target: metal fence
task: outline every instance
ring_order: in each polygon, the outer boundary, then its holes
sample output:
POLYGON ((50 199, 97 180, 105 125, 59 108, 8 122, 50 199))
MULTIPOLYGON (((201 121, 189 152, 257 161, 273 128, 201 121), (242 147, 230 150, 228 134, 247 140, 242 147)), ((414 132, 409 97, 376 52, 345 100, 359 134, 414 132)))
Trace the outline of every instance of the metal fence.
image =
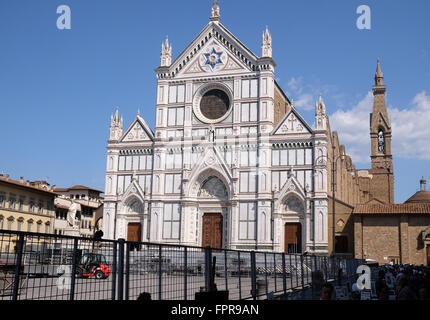
POLYGON ((228 291, 229 300, 256 299, 264 299, 309 287, 317 281, 324 282, 336 278, 340 275, 344 278, 353 276, 362 261, 352 259, 307 255, 252 251, 243 251, 151 243, 134 243, 121 240, 103 240, 0 230, 0 300, 136 300, 142 292, 149 293, 152 300, 194 300, 196 292, 209 291, 211 286, 211 275, 214 274, 216 289, 220 291, 228 291))

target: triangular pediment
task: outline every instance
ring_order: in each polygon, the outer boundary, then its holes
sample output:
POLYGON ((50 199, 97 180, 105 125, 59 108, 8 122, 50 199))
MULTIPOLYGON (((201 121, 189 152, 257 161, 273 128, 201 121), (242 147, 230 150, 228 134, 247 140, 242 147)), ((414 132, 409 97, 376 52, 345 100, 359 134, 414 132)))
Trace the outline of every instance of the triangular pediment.
POLYGON ((291 197, 296 199, 303 203, 304 203, 306 198, 306 194, 304 188, 296 178, 291 171, 287 180, 286 180, 281 189, 277 192, 275 192, 275 211, 279 211, 280 209, 286 202, 291 197))
POLYGON ((222 181, 227 189, 230 196, 233 196, 233 178, 231 170, 225 162, 223 158, 214 146, 209 146, 201 155, 197 162, 189 173, 186 172, 183 180, 185 181, 185 195, 192 197, 196 197, 204 182, 213 177, 216 177, 222 181))
POLYGON ((144 192, 135 178, 133 178, 131 182, 121 197, 121 202, 125 204, 126 204, 130 201, 127 201, 132 197, 134 197, 138 199, 143 203, 145 197, 144 192))
POLYGON ((224 46, 221 42, 216 39, 214 39, 205 44, 205 45, 200 51, 200 53, 196 54, 190 62, 189 66, 179 72, 176 76, 201 75, 209 75, 228 72, 248 72, 252 71, 249 66, 246 65, 241 62, 230 53, 229 49, 224 46))
POLYGON ((257 65, 258 57, 242 43, 226 28, 221 23, 210 22, 202 31, 191 43, 173 62, 169 68, 169 74, 174 77, 192 75, 231 72, 255 71, 257 65))
POLYGON ((144 120, 143 118, 138 115, 132 123, 125 132, 122 137, 120 141, 123 142, 130 142, 149 141, 153 141, 154 137, 154 136, 151 130, 144 120))
POLYGON ((297 111, 294 107, 287 113, 286 113, 282 120, 281 120, 273 131, 274 136, 275 135, 300 134, 308 134, 312 132, 312 130, 310 127, 297 111))
POLYGON ((223 158, 216 149, 215 147, 211 146, 206 148, 206 150, 202 153, 200 157, 197 161, 196 164, 192 170, 190 176, 190 180, 195 176, 196 176, 207 168, 211 168, 221 172, 225 173, 228 178, 232 180, 232 175, 231 171, 229 167, 223 158))

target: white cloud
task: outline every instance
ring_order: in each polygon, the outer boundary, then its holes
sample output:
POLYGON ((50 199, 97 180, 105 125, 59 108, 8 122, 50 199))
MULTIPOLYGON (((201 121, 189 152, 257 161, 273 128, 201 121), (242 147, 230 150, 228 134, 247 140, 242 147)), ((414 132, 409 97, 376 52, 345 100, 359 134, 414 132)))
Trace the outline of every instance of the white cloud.
POLYGON ((286 83, 285 88, 285 92, 289 98, 293 100, 296 108, 308 111, 309 110, 313 110, 315 107, 315 103, 318 99, 319 95, 321 94, 326 97, 330 97, 335 101, 335 105, 339 105, 339 101, 343 100, 344 97, 342 93, 341 94, 336 86, 323 84, 317 77, 313 76, 310 80, 304 81, 304 77, 300 76, 298 77, 293 77, 286 83))
MULTIPOLYGON (((430 97, 425 92, 421 92, 414 97, 409 108, 401 109, 391 107, 387 108, 390 115, 392 128, 392 152, 394 157, 405 158, 412 158, 424 160, 430 160, 430 145, 428 142, 430 135, 430 97)), ((338 131, 340 143, 345 145, 347 154, 350 155, 355 163, 370 163, 370 135, 369 131, 370 123, 369 115, 372 111, 373 103, 373 95, 370 91, 359 103, 349 110, 338 110, 330 116, 330 121, 331 129, 338 131)))

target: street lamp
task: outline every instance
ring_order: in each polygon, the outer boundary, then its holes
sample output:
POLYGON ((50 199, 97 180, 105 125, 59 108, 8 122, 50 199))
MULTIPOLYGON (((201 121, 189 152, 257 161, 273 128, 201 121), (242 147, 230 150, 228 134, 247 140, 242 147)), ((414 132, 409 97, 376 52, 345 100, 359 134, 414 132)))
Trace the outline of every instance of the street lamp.
POLYGON ((319 156, 315 161, 316 165, 318 165, 318 162, 320 158, 325 158, 330 161, 331 161, 332 165, 332 182, 331 180, 332 188, 332 206, 333 210, 332 215, 332 256, 334 256, 336 252, 335 249, 335 205, 336 184, 336 171, 337 161, 344 158, 343 154, 338 155, 340 156, 335 157, 335 146, 332 146, 332 157, 331 159, 325 155, 319 156))

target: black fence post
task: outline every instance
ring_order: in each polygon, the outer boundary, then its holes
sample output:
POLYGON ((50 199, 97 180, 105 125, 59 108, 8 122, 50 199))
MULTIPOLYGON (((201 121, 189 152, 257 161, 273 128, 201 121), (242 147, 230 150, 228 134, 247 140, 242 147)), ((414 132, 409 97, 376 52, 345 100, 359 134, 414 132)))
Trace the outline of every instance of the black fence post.
POLYGON ((125 300, 129 300, 129 282, 130 264, 130 250, 131 246, 130 243, 126 243, 126 247, 125 245, 126 250, 126 254, 125 271, 125 300))
POLYGON ((187 247, 184 247, 184 300, 187 300, 187 275, 188 271, 187 256, 187 247))
POLYGON ((227 252, 225 249, 224 254, 224 269, 225 285, 225 290, 228 291, 228 276, 227 259, 227 252))
POLYGON ((158 270, 158 291, 159 289, 158 295, 158 299, 161 300, 162 300, 162 247, 163 246, 159 245, 159 253, 158 270))
POLYGON ((118 300, 122 301, 123 300, 124 282, 124 246, 125 240, 123 239, 119 239, 118 242, 118 247, 119 245, 118 252, 118 300))
POLYGON ((211 283, 212 257, 211 247, 207 246, 205 249, 205 280, 206 292, 209 292, 211 289, 211 283))
POLYGON ((19 237, 17 249, 17 257, 15 267, 14 281, 13 286, 13 295, 12 299, 17 301, 18 296, 21 267, 22 258, 24 242, 24 235, 20 233, 19 237))
POLYGON ((325 267, 326 282, 328 282, 329 278, 329 272, 328 274, 329 265, 329 257, 324 257, 325 267))
POLYGON ((285 295, 287 291, 286 280, 286 266, 285 257, 285 253, 282 253, 282 271, 283 285, 283 289, 285 295))
POLYGON ((289 254, 289 258, 290 272, 290 287, 291 289, 295 287, 294 286, 293 279, 294 281, 293 275, 292 260, 292 254, 289 254))
POLYGON ((277 292, 278 292, 277 287, 277 273, 278 267, 276 261, 276 253, 273 253, 273 264, 274 268, 273 266, 274 280, 274 291, 277 292))
POLYGON ((74 299, 75 292, 76 276, 76 267, 78 262, 77 260, 78 240, 79 239, 75 238, 74 241, 72 259, 72 267, 71 278, 70 297, 69 296, 70 301, 73 301, 74 299))
POLYGON ((241 282, 241 264, 240 251, 237 251, 238 255, 238 280, 239 296, 239 300, 242 300, 241 282))
POLYGON ((300 254, 301 266, 301 281, 302 289, 303 291, 305 287, 304 280, 304 258, 303 254, 300 254))
POLYGON ((115 300, 116 296, 116 290, 117 272, 117 242, 114 242, 113 245, 113 249, 112 268, 112 288, 111 299, 114 300, 115 300))
POLYGON ((265 276, 266 292, 266 298, 268 294, 268 277, 267 260, 267 254, 265 251, 264 255, 265 271, 265 276))
POLYGON ((251 287, 253 300, 256 300, 257 296, 256 280, 256 260, 255 251, 251 251, 250 255, 251 259, 251 287))

